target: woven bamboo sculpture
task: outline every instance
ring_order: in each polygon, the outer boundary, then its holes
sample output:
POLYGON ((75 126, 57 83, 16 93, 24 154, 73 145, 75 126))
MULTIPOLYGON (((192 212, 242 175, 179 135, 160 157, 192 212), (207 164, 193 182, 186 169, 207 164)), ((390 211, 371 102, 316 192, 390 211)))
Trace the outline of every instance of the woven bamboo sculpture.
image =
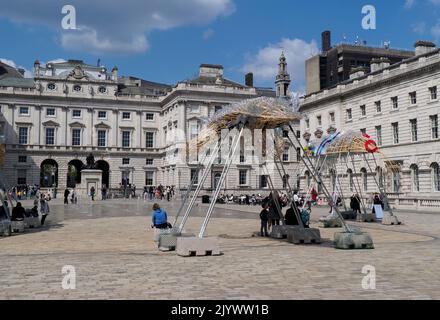
POLYGON ((196 153, 214 137, 219 136, 222 129, 232 129, 237 128, 242 125, 251 130, 258 129, 273 129, 281 127, 290 123, 301 119, 300 114, 294 111, 289 102, 285 100, 265 97, 261 97, 243 101, 226 107, 221 111, 215 114, 213 118, 208 123, 207 127, 203 129, 199 132, 198 137, 190 141, 188 146, 191 153, 196 153))

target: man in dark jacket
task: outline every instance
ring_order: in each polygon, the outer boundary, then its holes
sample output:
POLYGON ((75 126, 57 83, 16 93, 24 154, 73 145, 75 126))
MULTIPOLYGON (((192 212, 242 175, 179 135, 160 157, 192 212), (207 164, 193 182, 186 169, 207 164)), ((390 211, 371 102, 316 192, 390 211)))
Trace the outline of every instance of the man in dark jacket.
POLYGON ((268 237, 268 219, 269 221, 268 214, 269 214, 268 205, 266 202, 264 205, 263 203, 263 209, 260 214, 261 226, 260 231, 260 235, 263 237, 268 237))
POLYGON ((68 197, 70 193, 71 192, 67 189, 65 189, 64 194, 64 204, 68 204, 68 197))
POLYGON ((11 220, 14 221, 21 221, 24 219, 25 215, 25 210, 22 206, 21 202, 18 202, 16 206, 17 207, 14 207, 12 211, 12 215, 11 220))

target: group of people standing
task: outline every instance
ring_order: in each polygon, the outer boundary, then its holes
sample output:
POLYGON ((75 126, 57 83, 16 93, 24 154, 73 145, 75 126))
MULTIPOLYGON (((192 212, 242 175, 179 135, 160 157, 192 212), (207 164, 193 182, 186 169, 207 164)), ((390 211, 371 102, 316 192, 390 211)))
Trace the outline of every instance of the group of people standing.
MULTIPOLYGON (((282 212, 282 208, 288 205, 288 202, 282 201, 282 197, 279 195, 273 195, 272 193, 262 201, 262 210, 260 213, 260 219, 261 223, 260 234, 263 237, 269 237, 269 231, 272 227, 276 225, 280 225, 280 221, 283 214, 282 212)), ((292 205, 288 208, 284 216, 285 224, 288 225, 299 225, 300 223, 298 220, 297 215, 295 209, 299 212, 301 221, 306 228, 310 227, 309 226, 310 213, 311 209, 302 209, 301 199, 295 191, 292 205)))
POLYGON ((175 193, 174 186, 164 186, 160 185, 157 187, 151 186, 149 187, 145 186, 143 192, 143 197, 144 201, 156 199, 157 200, 162 200, 166 199, 167 201, 171 201, 171 200, 175 195, 175 193))

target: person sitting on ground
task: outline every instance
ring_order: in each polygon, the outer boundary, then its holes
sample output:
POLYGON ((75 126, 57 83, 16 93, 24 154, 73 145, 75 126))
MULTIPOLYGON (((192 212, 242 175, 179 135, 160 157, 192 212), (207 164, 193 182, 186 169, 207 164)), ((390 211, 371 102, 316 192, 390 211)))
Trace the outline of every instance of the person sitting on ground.
POLYGON ((153 206, 152 221, 152 226, 153 228, 162 229, 168 229, 167 214, 165 210, 160 208, 159 204, 155 203, 153 206))
POLYGON ((260 213, 261 226, 260 229, 260 236, 264 237, 268 237, 268 220, 269 222, 268 213, 269 215, 268 204, 266 203, 264 204, 263 205, 263 209, 260 213))
POLYGON ((11 221, 20 221, 24 220, 25 214, 25 210, 22 206, 21 202, 18 202, 16 206, 16 207, 13 208, 12 212, 11 221))
POLYGON ((38 206, 38 202, 36 205, 34 202, 34 205, 32 209, 31 208, 31 213, 32 217, 37 218, 39 217, 38 206))

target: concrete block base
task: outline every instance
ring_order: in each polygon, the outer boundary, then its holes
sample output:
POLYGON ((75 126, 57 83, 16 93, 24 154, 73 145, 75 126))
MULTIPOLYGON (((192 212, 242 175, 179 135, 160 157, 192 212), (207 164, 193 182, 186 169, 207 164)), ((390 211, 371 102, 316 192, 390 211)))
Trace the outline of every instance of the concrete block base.
POLYGON ((355 220, 357 218, 357 214, 352 211, 342 211, 341 214, 345 220, 355 220))
POLYGON ((321 243, 321 238, 320 231, 319 229, 311 228, 304 228, 296 227, 294 228, 289 228, 287 231, 287 238, 288 242, 295 244, 317 244, 321 243))
POLYGON ((11 227, 14 233, 15 232, 24 232, 25 228, 25 224, 24 221, 12 221, 11 223, 11 227))
POLYGON ((321 225, 324 228, 341 228, 342 226, 342 222, 339 217, 335 216, 331 216, 333 217, 328 217, 320 219, 321 225))
POLYGON ((384 216, 382 220, 382 224, 385 225, 401 225, 402 223, 402 222, 398 220, 398 218, 394 215, 391 216, 388 212, 388 214, 384 214, 384 216))
POLYGON ((368 214, 358 214, 357 219, 358 222, 376 222, 376 218, 375 214, 371 213, 366 213, 368 214))
POLYGON ((286 239, 287 237, 287 230, 293 226, 280 225, 276 225, 271 227, 270 237, 276 239, 286 239))
POLYGON ((39 227, 41 223, 40 222, 39 218, 35 217, 28 217, 30 218, 25 218, 25 227, 28 228, 35 228, 39 227))
POLYGON ((178 237, 177 240, 176 251, 177 255, 185 257, 194 256, 211 256, 220 255, 221 253, 219 248, 218 239, 213 237, 209 238, 189 237, 178 237))
POLYGON ((334 234, 334 240, 335 248, 340 249, 350 250, 357 249, 374 249, 373 241, 371 237, 368 233, 359 232, 353 233, 343 232, 339 232, 334 234))
POLYGON ((159 251, 174 251, 176 250, 177 242, 177 238, 180 237, 193 237, 196 235, 192 234, 182 234, 177 231, 179 230, 173 230, 173 232, 169 234, 163 234, 159 236, 158 247, 159 251))

